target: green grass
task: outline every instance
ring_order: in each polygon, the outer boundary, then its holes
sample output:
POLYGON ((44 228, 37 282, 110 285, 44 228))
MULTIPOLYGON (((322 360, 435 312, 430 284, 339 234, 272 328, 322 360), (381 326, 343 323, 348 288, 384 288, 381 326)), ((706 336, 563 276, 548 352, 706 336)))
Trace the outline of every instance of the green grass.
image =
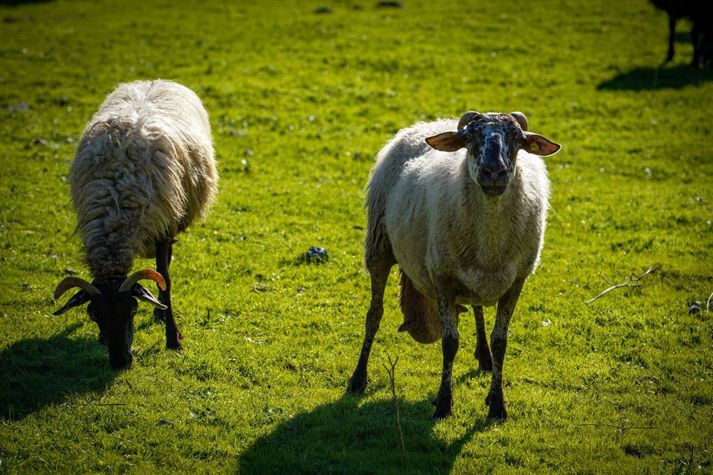
POLYGON ((713 313, 688 314, 690 301, 705 301, 713 290, 713 147, 712 143, 713 73, 686 68, 692 46, 681 41, 675 63, 656 73, 666 49, 666 17, 643 0, 453 1, 406 0, 404 9, 352 9, 353 2, 125 2, 42 2, 0 7, 0 447, 0 472, 345 472, 676 472, 713 472, 713 313), (361 344, 370 285, 362 265, 363 189, 376 152, 401 126, 476 108, 482 111, 524 110, 533 129, 564 145, 562 153, 547 159, 552 183, 551 211, 541 268, 528 281, 512 322, 505 372, 509 421, 488 425, 484 400, 490 377, 475 371, 473 318, 461 318, 461 348, 455 361, 455 417, 434 424, 430 419, 441 366, 440 345, 421 346, 395 330, 400 322, 395 274, 388 285, 386 313, 372 355, 369 386, 363 399, 343 396, 361 344), (182 353, 165 351, 163 329, 145 305, 138 314, 134 369, 112 373, 94 324, 79 309, 54 318, 51 291, 69 268, 86 277, 65 180, 83 125, 118 82, 159 77, 177 80, 198 92, 210 113, 221 176, 220 195, 211 216, 178 238, 172 270, 177 321, 185 337, 182 353), (383 362, 397 355, 396 383, 407 455, 402 459, 393 403, 383 362), (603 277, 619 282, 654 265, 659 269, 636 288, 620 289, 588 305, 583 302, 608 286, 603 277), (305 265, 297 259, 311 245, 325 246, 331 257, 325 265, 305 265), (332 14, 312 14, 318 5, 331 5, 332 14))

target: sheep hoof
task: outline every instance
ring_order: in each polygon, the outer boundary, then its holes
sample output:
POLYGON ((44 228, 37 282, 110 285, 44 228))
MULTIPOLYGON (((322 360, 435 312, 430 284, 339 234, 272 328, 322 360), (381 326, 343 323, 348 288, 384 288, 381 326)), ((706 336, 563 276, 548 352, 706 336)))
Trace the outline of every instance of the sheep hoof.
POLYGON ((452 416, 452 408, 441 409, 437 408, 434 413, 432 417, 435 421, 444 419, 448 417, 452 416))
POLYGON ((439 394, 434 402, 436 408, 433 415, 433 420, 439 420, 452 415, 453 400, 451 392, 442 396, 439 391, 439 394))
POLYGON ((354 375, 350 378, 346 393, 347 392, 348 394, 359 395, 364 394, 367 384, 366 377, 359 377, 354 375))
POLYGON ((495 421, 503 421, 507 419, 507 412, 505 407, 504 398, 502 393, 496 394, 495 395, 491 390, 486 398, 486 403, 489 407, 488 416, 487 415, 488 420, 495 421))
POLYGON ((167 335, 166 348, 172 350, 181 350, 182 348, 180 341, 182 338, 180 331, 176 330, 175 336, 172 338, 173 337, 167 335))
POLYGON ((436 404, 436 408, 433 415, 433 420, 438 420, 443 419, 452 415, 452 399, 448 405, 448 403, 444 404, 436 404))
POLYGON ((349 377, 349 383, 347 386, 347 394, 364 394, 364 390, 366 389, 366 372, 361 373, 355 370, 350 379, 349 377))
POLYGON ((489 409, 487 419, 493 421, 505 421, 507 418, 507 412, 504 405, 496 408, 495 409, 492 405, 489 409))
POLYGON ((166 346, 167 349, 174 350, 181 350, 182 346, 179 340, 177 339, 174 341, 167 341, 166 346))

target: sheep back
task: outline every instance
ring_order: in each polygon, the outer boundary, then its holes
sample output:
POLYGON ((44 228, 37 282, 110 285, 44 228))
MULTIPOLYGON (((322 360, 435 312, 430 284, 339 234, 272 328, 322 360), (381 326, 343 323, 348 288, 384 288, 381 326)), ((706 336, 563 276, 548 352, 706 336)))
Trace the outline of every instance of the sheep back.
POLYGON ((188 88, 170 81, 156 80, 121 84, 110 94, 85 128, 69 174, 72 202, 78 217, 77 227, 82 236, 86 260, 94 277, 125 275, 130 270, 135 256, 152 257, 155 253, 155 239, 173 236, 207 213, 216 195, 218 178, 208 116, 196 94, 188 88))

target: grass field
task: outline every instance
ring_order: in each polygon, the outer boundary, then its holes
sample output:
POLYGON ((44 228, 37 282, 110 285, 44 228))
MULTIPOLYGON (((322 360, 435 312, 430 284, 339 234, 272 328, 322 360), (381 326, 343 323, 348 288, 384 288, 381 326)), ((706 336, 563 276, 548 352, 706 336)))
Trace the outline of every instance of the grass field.
MULTIPOLYGON (((713 473, 713 315, 704 306, 713 289, 713 72, 689 69, 688 25, 680 24, 675 63, 657 71, 666 49, 666 17, 643 0, 444 1, 406 0, 403 9, 377 9, 374 2, 159 2, 120 1, 1 2, 0 16, 0 472, 138 472, 343 473, 378 472, 537 472, 713 473), (458 116, 467 109, 526 112, 531 128, 564 145, 562 153, 547 159, 552 183, 551 211, 541 268, 527 283, 513 320, 505 367, 505 392, 510 418, 504 424, 488 424, 484 402, 490 378, 476 371, 473 317, 461 318, 461 345, 454 368, 454 417, 435 423, 431 419, 441 368, 440 344, 421 346, 395 330, 400 323, 395 272, 387 289, 386 313, 372 353, 369 388, 362 399, 343 395, 361 345, 370 284, 362 263, 363 189, 376 152, 400 127, 441 116, 458 116), (179 237, 172 270, 178 324, 184 335, 183 352, 165 351, 164 330, 145 305, 139 311, 132 371, 111 372, 95 326, 81 309, 53 318, 52 289, 68 271, 87 278, 65 180, 83 126, 116 83, 158 77, 180 81, 200 94, 211 117, 221 177, 220 194, 211 216, 179 237), (399 355, 395 384, 405 445, 403 454, 384 362, 399 355), (588 305, 584 302, 611 284, 656 267, 636 288, 621 288, 588 305), (325 265, 307 265, 298 258, 312 245, 325 246, 331 257, 325 265), (688 314, 692 301, 702 302, 702 312, 688 314), (333 8, 329 15, 312 13, 321 4, 333 8)), ((494 312, 488 308, 485 320, 491 328, 494 312)))

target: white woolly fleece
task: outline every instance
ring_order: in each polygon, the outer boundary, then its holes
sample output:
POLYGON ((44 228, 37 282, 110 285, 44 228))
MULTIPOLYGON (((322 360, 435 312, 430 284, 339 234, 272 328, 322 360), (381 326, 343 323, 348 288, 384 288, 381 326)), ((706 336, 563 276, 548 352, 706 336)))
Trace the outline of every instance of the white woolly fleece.
POLYGON ((107 98, 85 129, 69 174, 73 204, 78 216, 77 227, 82 236, 85 259, 95 280, 125 276, 130 271, 135 257, 152 257, 155 253, 155 239, 173 236, 187 227, 195 219, 206 215, 216 195, 218 178, 208 116, 196 94, 188 88, 170 81, 156 80, 121 84, 107 98))
POLYGON ((366 241, 366 265, 383 253, 382 246, 390 243, 396 260, 418 290, 435 300, 439 284, 446 282, 458 291, 458 303, 477 305, 492 305, 510 288, 516 277, 526 277, 535 270, 543 244, 549 194, 549 184, 545 164, 540 157, 520 151, 517 158, 515 173, 503 194, 498 197, 487 197, 469 175, 466 149, 451 153, 435 151, 424 142, 426 138, 443 132, 456 130, 457 120, 439 120, 431 123, 419 123, 400 131, 380 152, 369 182, 366 203, 369 224, 366 241))

